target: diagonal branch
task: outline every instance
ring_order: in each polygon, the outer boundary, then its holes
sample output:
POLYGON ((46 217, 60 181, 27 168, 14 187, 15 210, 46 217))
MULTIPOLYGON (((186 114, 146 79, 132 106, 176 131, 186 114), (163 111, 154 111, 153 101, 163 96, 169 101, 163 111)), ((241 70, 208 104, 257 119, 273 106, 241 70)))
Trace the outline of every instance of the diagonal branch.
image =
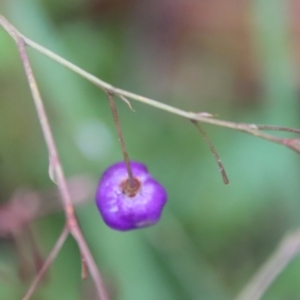
POLYGON ((283 145, 300 154, 300 142, 296 141, 290 142, 290 139, 279 138, 273 135, 265 133, 261 130, 286 131, 300 134, 300 130, 298 129, 267 125, 260 125, 241 123, 237 123, 213 118, 210 114, 190 112, 159 102, 150 98, 139 95, 116 87, 100 79, 51 51, 28 38, 18 32, 18 35, 22 37, 26 45, 27 45, 72 71, 89 81, 111 95, 116 95, 122 99, 126 98, 138 101, 159 109, 191 120, 209 124, 243 132, 271 142, 283 145))
POLYGON ((64 173, 59 157, 57 149, 46 113, 30 63, 25 47, 25 42, 23 38, 17 30, 0 14, 0 24, 15 41, 17 45, 20 56, 25 72, 33 99, 44 137, 49 154, 50 166, 56 182, 57 184, 62 198, 67 225, 70 232, 76 241, 80 250, 82 256, 88 267, 97 289, 99 298, 103 300, 109 299, 105 290, 102 278, 82 233, 77 220, 64 173))
POLYGON ((264 294, 271 285, 285 268, 300 252, 300 229, 295 232, 290 234, 283 239, 275 252, 258 271, 253 277, 248 284, 234 300, 259 300, 264 294))
POLYGON ((203 137, 210 149, 217 163, 223 180, 224 184, 229 184, 229 180, 225 169, 221 159, 218 153, 212 143, 210 139, 206 133, 203 129, 198 122, 192 121, 193 125, 194 123, 196 127, 203 137))

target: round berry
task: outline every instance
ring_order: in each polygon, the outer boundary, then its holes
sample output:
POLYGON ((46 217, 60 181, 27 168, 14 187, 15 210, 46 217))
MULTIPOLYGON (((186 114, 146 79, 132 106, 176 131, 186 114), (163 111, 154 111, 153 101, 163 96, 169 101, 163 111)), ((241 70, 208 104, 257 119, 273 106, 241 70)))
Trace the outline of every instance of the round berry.
POLYGON ((162 210, 167 200, 167 193, 163 186, 156 181, 149 173, 145 165, 138 162, 130 162, 134 180, 130 183, 125 162, 118 162, 107 169, 103 174, 98 186, 96 196, 96 203, 102 217, 106 224, 110 227, 117 230, 123 231, 146 227, 154 224, 159 221, 162 210))

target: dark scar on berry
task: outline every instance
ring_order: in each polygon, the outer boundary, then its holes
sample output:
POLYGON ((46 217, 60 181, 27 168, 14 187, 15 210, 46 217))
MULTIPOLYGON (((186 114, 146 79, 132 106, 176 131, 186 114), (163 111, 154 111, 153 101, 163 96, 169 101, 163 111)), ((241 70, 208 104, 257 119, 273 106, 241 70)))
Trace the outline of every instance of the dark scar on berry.
POLYGON ((121 182, 120 186, 122 190, 122 193, 128 196, 129 197, 134 197, 140 189, 141 187, 141 182, 136 178, 134 178, 134 186, 132 187, 128 178, 127 179, 122 182, 121 182))

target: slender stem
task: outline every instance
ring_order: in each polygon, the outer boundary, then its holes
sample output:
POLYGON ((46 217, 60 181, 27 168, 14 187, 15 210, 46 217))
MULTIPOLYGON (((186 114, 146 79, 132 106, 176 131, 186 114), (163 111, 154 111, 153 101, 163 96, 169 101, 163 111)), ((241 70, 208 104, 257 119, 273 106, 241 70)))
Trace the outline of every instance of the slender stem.
POLYGON ((257 300, 261 299, 264 294, 271 285, 285 268, 300 252, 300 230, 297 231, 289 235, 282 240, 278 248, 275 252, 258 271, 253 277, 248 284, 234 300, 257 300))
POLYGON ((201 134, 205 140, 209 147, 219 167, 219 169, 223 179, 223 181, 225 184, 229 184, 229 180, 227 175, 223 164, 220 157, 205 131, 202 128, 198 122, 191 121, 196 126, 198 130, 201 134))
POLYGON ((59 157, 55 141, 53 137, 52 133, 45 109, 36 82, 25 47, 25 41, 19 32, 0 14, 0 24, 15 41, 17 46, 29 85, 36 109, 49 154, 50 168, 52 170, 62 198, 67 224, 71 234, 72 234, 78 245, 82 256, 84 256, 87 262, 89 269, 97 290, 99 298, 103 300, 107 300, 108 298, 103 282, 102 278, 92 255, 80 230, 71 199, 64 173, 59 157))
POLYGON ((116 127, 119 141, 121 146, 123 156, 127 171, 128 174, 130 187, 133 188, 135 187, 135 184, 133 175, 132 170, 130 165, 130 161, 126 147, 119 119, 113 95, 111 93, 107 93, 108 98, 109 100, 110 106, 116 127))
POLYGON ((59 158, 55 142, 52 133, 45 109, 37 85, 30 63, 28 56, 26 52, 24 40, 23 39, 14 28, 4 17, 0 15, 0 24, 11 36, 16 42, 27 79, 34 102, 38 116, 45 140, 49 155, 50 164, 55 174, 55 177, 64 203, 66 216, 67 218, 74 215, 74 210, 68 189, 64 174, 59 158))
POLYGON ((53 248, 48 257, 39 271, 37 275, 31 284, 25 295, 23 296, 22 300, 26 300, 30 299, 37 287, 40 281, 56 257, 63 245, 69 233, 69 230, 67 226, 65 226, 62 232, 56 242, 53 248))
MULTIPOLYGON (((138 101, 151 106, 188 119, 235 130, 241 131, 272 142, 284 145, 284 139, 281 139, 269 134, 259 131, 262 130, 276 130, 283 131, 283 129, 279 129, 264 128, 262 127, 267 125, 261 125, 238 123, 212 118, 211 115, 207 116, 201 113, 188 112, 140 95, 118 88, 100 79, 49 50, 26 37, 21 35, 27 45, 48 57, 81 76, 105 91, 107 93, 138 101)), ((298 153, 300 153, 300 147, 288 147, 298 153)), ((290 132, 300 133, 300 130, 296 129, 290 128, 290 132)))

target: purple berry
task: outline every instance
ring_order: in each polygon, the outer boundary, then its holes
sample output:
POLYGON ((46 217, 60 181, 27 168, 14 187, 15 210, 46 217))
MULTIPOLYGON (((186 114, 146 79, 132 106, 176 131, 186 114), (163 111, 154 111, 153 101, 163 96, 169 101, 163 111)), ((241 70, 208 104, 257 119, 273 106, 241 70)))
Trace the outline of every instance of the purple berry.
POLYGON ((98 186, 96 196, 96 203, 104 221, 110 227, 117 230, 123 231, 146 227, 154 224, 159 221, 162 210, 167 200, 167 193, 163 186, 156 181, 149 173, 146 166, 138 162, 132 162, 130 163, 134 179, 134 186, 130 185, 126 166, 124 162, 118 162, 107 169, 103 174, 98 186))

